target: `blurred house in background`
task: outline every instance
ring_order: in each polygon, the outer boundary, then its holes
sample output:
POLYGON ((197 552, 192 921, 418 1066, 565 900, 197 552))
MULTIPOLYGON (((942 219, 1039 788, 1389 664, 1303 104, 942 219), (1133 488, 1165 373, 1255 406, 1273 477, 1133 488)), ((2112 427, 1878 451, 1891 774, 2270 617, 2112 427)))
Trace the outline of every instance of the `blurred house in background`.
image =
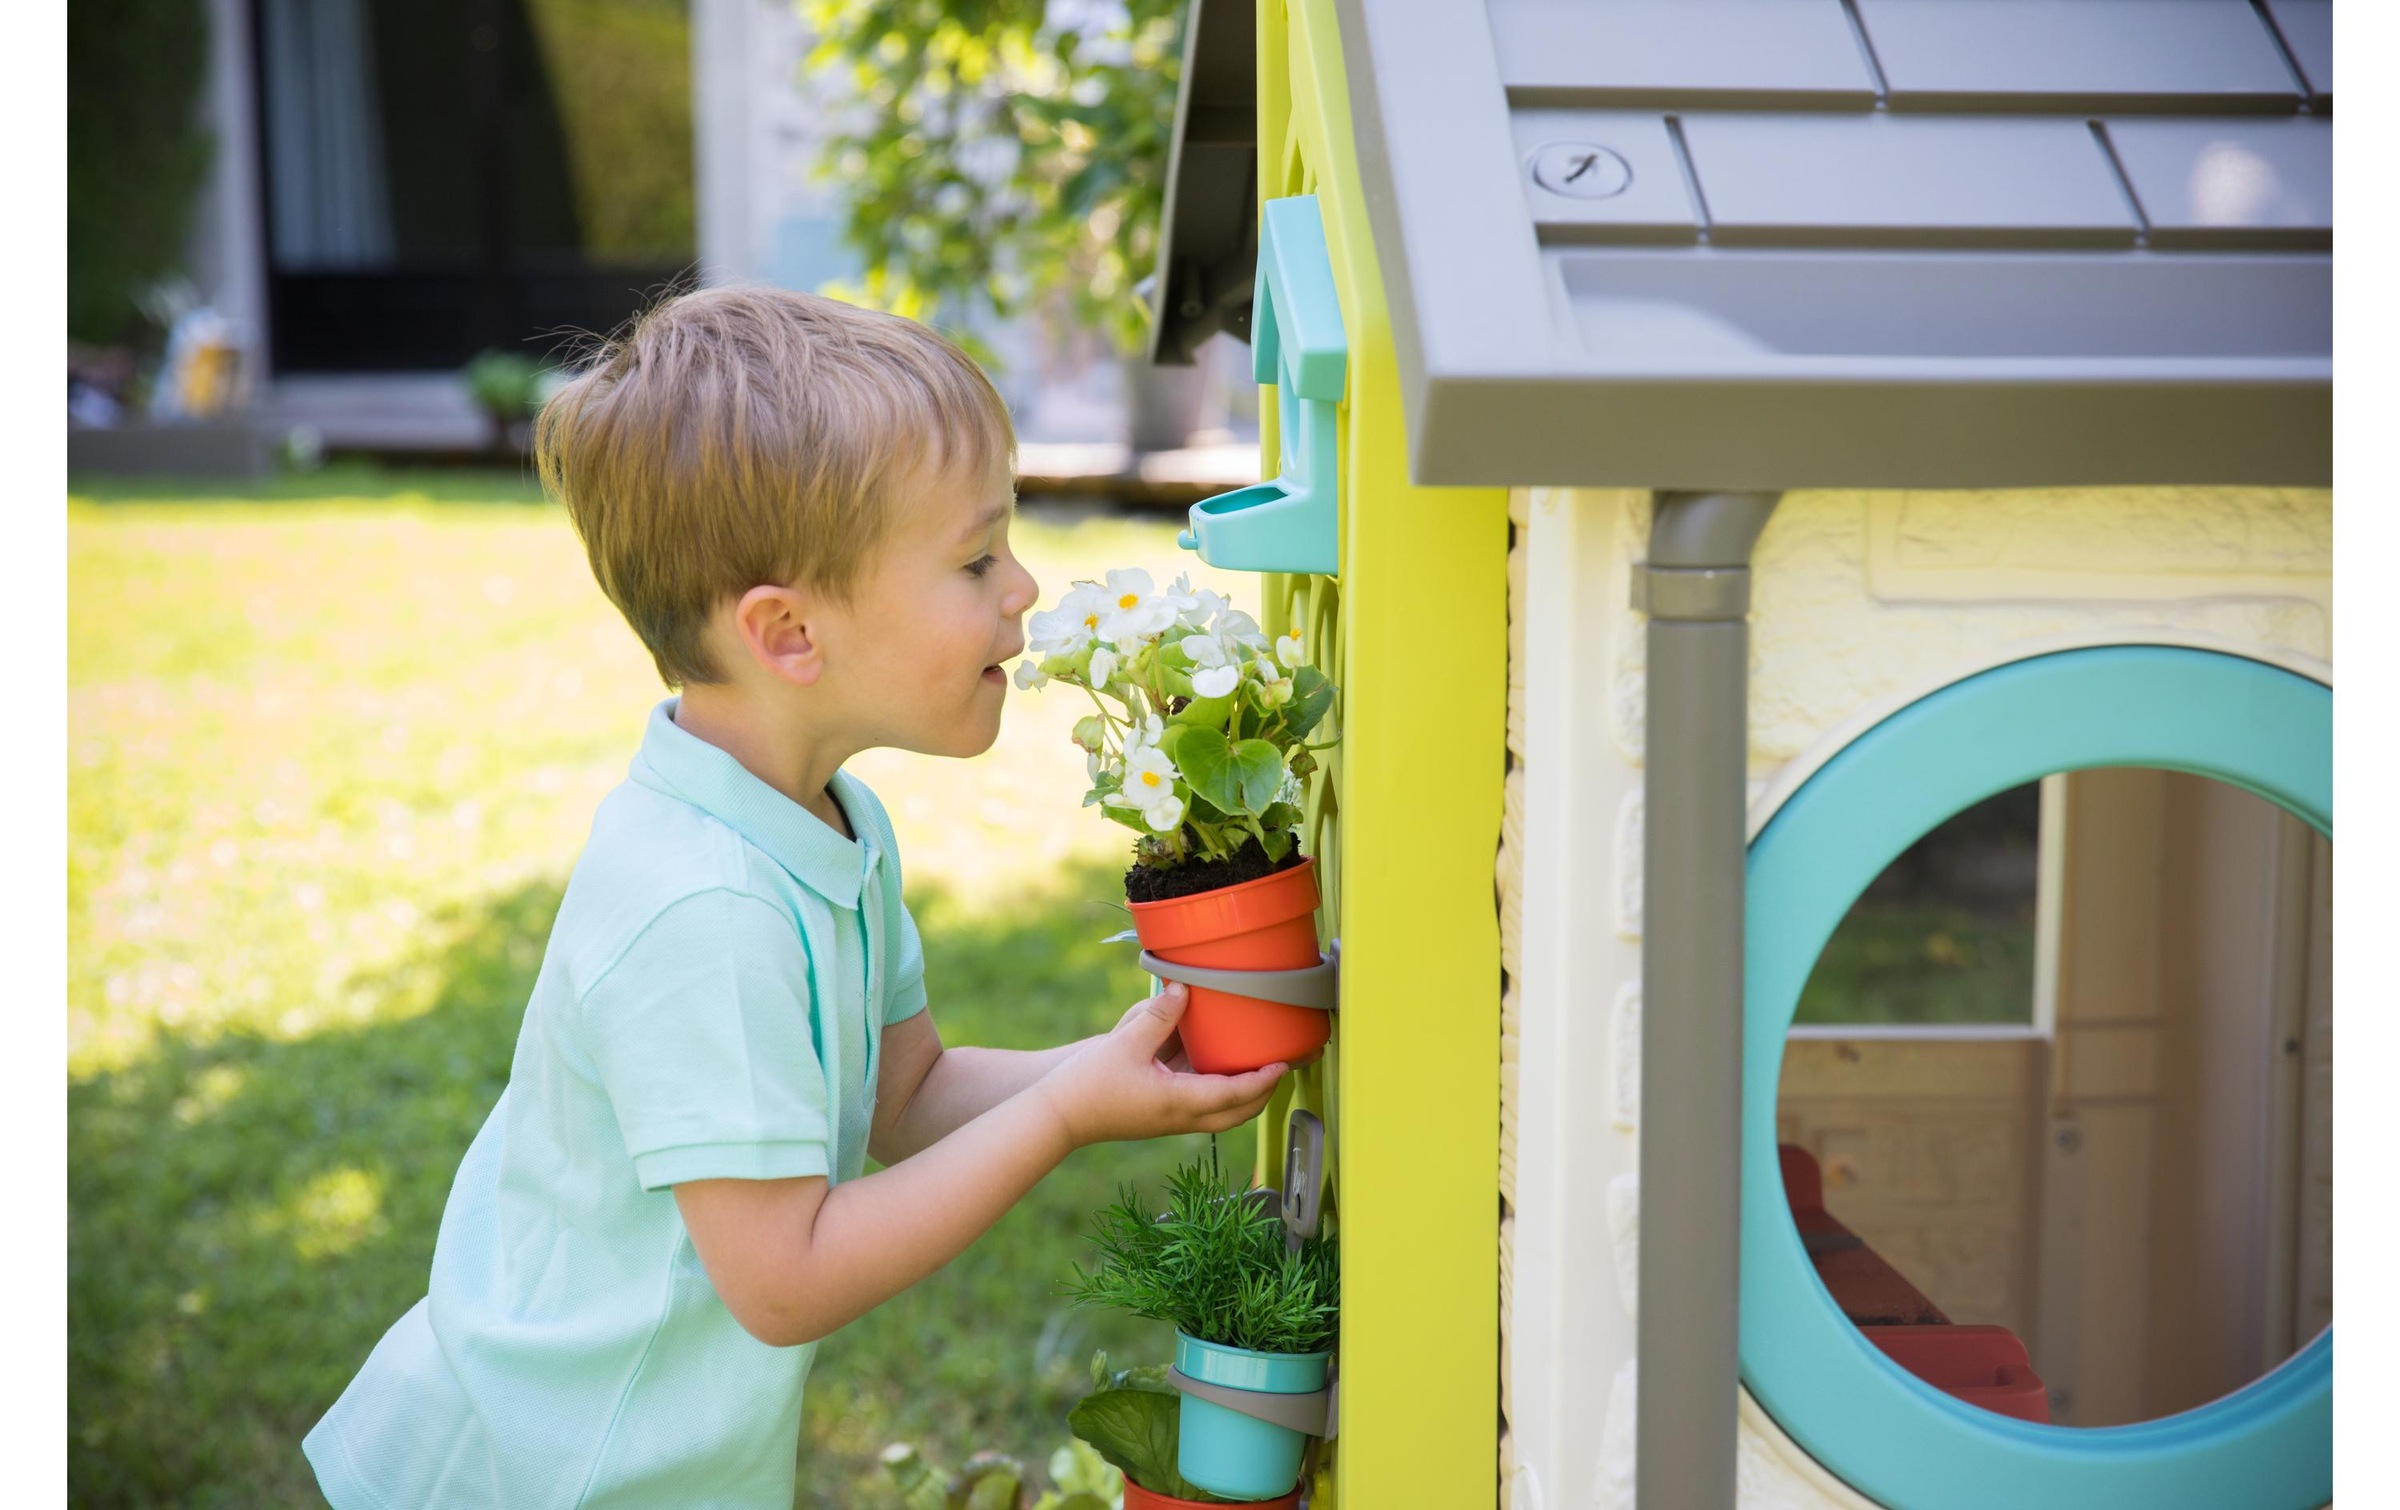
MULTIPOLYGON (((757 280, 809 290, 858 272, 842 240, 840 191, 814 174, 844 81, 802 71, 810 38, 791 0, 208 0, 211 59, 202 122, 217 148, 193 225, 191 278, 241 342, 257 423, 278 434, 303 426, 335 449, 458 451, 481 447, 490 430, 455 374, 481 350, 564 355, 577 332, 606 332, 679 280, 757 280)), ((1018 320, 976 332, 1003 360, 998 378, 1028 440, 1027 474, 1129 472, 1128 441, 1144 451, 1216 443, 1198 465, 1211 484, 1254 477, 1255 398, 1237 357, 1212 349, 1194 374, 1137 368, 1091 338, 1018 320)))

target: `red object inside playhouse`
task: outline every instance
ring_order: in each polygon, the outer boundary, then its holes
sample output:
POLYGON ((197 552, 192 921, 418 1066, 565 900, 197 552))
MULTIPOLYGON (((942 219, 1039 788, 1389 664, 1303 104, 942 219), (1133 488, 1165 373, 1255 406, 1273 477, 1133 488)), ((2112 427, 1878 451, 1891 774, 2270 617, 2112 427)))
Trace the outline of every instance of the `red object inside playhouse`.
POLYGON ((1854 1233, 1825 1211, 1819 1163, 1805 1147, 1779 1144, 1781 1172, 1792 1215, 1816 1271, 1843 1314, 1875 1345, 1907 1372, 1962 1401, 2014 1418, 2046 1424, 2050 1421, 2047 1389, 2033 1369, 2024 1343, 2005 1326, 1954 1324, 1934 1303, 1854 1233))

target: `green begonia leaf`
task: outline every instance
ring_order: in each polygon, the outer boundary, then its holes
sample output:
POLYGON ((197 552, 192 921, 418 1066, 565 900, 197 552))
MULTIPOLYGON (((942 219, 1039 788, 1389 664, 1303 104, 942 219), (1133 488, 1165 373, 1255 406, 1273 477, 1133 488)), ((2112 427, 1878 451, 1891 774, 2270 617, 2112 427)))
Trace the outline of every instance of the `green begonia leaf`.
POLYGON ((1199 726, 1222 730, 1226 725, 1236 701, 1236 694, 1230 693, 1213 698, 1196 698, 1166 720, 1168 726, 1199 726))
POLYGON ((1231 747, 1232 766, 1239 783, 1238 808, 1253 815, 1260 814, 1273 803, 1284 773, 1280 752, 1276 745, 1266 739, 1247 739, 1231 747))
POLYGON ((1305 738, 1325 716, 1333 701, 1334 689, 1329 679, 1315 667, 1303 665, 1294 672, 1294 696, 1283 712, 1287 725, 1294 739, 1305 738))
POLYGON ((1217 730, 1194 726, 1179 740, 1175 761, 1186 783, 1196 795, 1226 814, 1243 810, 1242 777, 1235 764, 1234 750, 1217 730))
POLYGON ((1280 863, 1293 847, 1295 836, 1288 828, 1266 828, 1261 846, 1270 862, 1280 863))
POLYGON ((1068 1413, 1069 1428, 1133 1481, 1153 1493, 1213 1503, 1218 1500, 1182 1478, 1177 1465, 1180 1400, 1174 1392, 1137 1387, 1102 1390, 1085 1397, 1068 1413))

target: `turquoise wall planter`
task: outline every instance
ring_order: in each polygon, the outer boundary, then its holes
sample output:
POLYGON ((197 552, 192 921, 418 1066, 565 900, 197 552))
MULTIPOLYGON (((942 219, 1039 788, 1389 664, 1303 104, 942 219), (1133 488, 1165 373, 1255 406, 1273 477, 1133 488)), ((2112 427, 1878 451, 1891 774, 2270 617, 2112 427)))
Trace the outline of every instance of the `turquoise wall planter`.
MULTIPOLYGON (((1296 1482, 1308 1435, 1184 1394, 1180 1402, 1179 1469, 1185 1479, 1225 1498, 1247 1501, 1269 1500, 1287 1494, 1296 1482)), ((1325 1388, 1329 1353, 1269 1354, 1203 1342, 1178 1332, 1174 1366, 1195 1379, 1230 1388, 1277 1394, 1307 1394, 1325 1388)))
POLYGON ((1257 383, 1277 385, 1280 472, 1270 480, 1193 504, 1179 543, 1217 567, 1276 572, 1334 574, 1338 569, 1339 452, 1336 411, 1346 392, 1347 341, 1317 200, 1313 195, 1270 200, 1263 206, 1252 322, 1253 370, 1257 383))
POLYGON ((1790 1218, 1776 1151, 1776 1100, 1784 1044, 1808 973, 1853 900, 1909 843, 1973 802, 2051 773, 2109 766, 2157 767, 2213 777, 2275 802, 2327 835, 2332 831, 2331 691, 2319 682, 2240 656, 2174 647, 2112 646, 2033 657, 1962 680, 1896 713, 1858 738, 1800 787, 1751 845, 1748 868, 1740 1341, 1742 1378, 1768 1411, 1815 1459, 1882 1505, 1910 1510, 2312 1510, 2332 1497, 2332 1338, 2330 1329, 2250 1386, 2191 1412, 2138 1424, 2082 1429, 2022 1422, 1968 1406, 1902 1372, 1846 1321, 1817 1277, 1790 1218))

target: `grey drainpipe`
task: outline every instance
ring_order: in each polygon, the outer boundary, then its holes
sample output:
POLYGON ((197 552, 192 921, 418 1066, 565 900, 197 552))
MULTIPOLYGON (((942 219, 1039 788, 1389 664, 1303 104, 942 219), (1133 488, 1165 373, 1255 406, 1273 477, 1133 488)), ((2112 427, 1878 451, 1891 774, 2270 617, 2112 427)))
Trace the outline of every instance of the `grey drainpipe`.
POLYGON ((1780 495, 1771 493, 1661 493, 1656 501, 1647 562, 1634 570, 1634 607, 1648 614, 1644 783, 1638 1373, 1636 1503, 1640 1510, 1732 1510, 1736 1493, 1737 1329, 1750 554, 1780 495))

